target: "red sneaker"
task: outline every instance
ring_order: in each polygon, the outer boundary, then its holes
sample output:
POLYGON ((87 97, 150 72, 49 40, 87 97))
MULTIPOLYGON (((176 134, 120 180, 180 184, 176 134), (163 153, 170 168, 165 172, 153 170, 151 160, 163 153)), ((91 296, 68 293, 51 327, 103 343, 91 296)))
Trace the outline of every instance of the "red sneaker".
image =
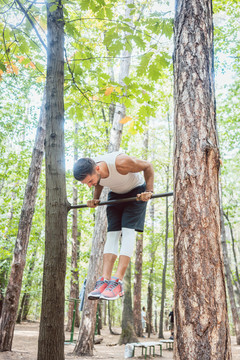
POLYGON ((94 290, 89 293, 88 295, 88 299, 91 300, 96 300, 100 298, 101 293, 105 290, 109 283, 109 281, 104 279, 104 277, 100 277, 96 283, 95 286, 94 290))
POLYGON ((118 299, 118 298, 123 296, 124 294, 122 282, 117 278, 116 277, 112 277, 108 284, 108 285, 104 291, 102 293, 100 297, 100 299, 109 300, 113 300, 118 299))

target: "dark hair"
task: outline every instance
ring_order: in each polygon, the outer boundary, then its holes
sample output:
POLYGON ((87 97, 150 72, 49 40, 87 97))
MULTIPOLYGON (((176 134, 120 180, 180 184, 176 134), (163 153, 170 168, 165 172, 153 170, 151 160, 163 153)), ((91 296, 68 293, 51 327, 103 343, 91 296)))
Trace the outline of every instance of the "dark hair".
POLYGON ((96 165, 96 163, 90 158, 80 158, 74 165, 73 171, 75 179, 81 181, 85 179, 87 175, 92 175, 93 171, 94 172, 96 165))

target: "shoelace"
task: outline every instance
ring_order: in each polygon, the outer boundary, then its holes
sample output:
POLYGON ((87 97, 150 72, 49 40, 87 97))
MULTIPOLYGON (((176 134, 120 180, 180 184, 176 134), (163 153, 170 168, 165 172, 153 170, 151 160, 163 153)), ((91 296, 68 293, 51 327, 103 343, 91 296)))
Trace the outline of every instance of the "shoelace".
POLYGON ((113 281, 109 281, 108 290, 112 291, 115 287, 117 287, 119 283, 117 281, 111 280, 113 281))
POLYGON ((103 280, 98 280, 96 283, 95 289, 97 289, 104 284, 105 281, 103 280))

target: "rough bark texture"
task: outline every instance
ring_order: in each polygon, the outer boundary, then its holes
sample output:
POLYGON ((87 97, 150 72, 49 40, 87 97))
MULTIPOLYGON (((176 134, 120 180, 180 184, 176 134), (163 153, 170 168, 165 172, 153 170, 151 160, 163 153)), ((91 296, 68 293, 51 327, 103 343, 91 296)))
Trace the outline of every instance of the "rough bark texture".
POLYGON ((11 351, 14 330, 17 314, 18 306, 22 283, 23 274, 26 261, 26 256, 32 222, 35 207, 36 197, 39 181, 44 151, 45 127, 46 120, 45 105, 45 96, 44 96, 41 109, 38 128, 36 133, 35 142, 32 154, 32 158, 26 187, 24 197, 20 218, 17 237, 14 250, 13 259, 9 280, 3 304, 0 322, 0 351, 11 351))
MULTIPOLYGON (((70 293, 70 299, 79 299, 79 281, 78 258, 79 249, 78 230, 78 210, 73 208, 72 213, 72 247, 71 266, 71 270, 70 293)), ((66 331, 71 331, 72 325, 74 306, 74 301, 70 301, 68 311, 68 323, 67 321, 66 331)), ((77 182, 75 179, 73 182, 73 205, 77 205, 78 201, 78 191, 76 186, 77 182)), ((76 309, 75 320, 75 325, 79 324, 79 305, 76 309)), ((74 164, 78 159, 78 153, 77 148, 78 147, 74 146, 74 164)), ((78 124, 75 124, 75 135, 77 138, 78 128, 78 124)))
POLYGON ((21 303, 18 313, 17 319, 16 323, 21 323, 21 321, 23 321, 27 320, 27 316, 29 311, 30 305, 30 295, 29 290, 31 289, 33 278, 33 271, 35 266, 36 254, 36 250, 35 250, 32 255, 32 257, 28 272, 27 277, 27 281, 25 287, 24 292, 21 303))
MULTIPOLYGON (((165 237, 165 241, 164 260, 164 264, 162 276, 162 282, 161 301, 160 315, 159 328, 159 332, 158 337, 160 338, 164 338, 163 331, 164 311, 165 300, 166 294, 166 273, 167 269, 168 253, 168 235, 169 227, 168 202, 168 197, 166 197, 166 209, 165 214, 166 218, 165 237)), ((169 190, 169 165, 168 168, 168 172, 167 183, 166 192, 170 191, 169 190)))
POLYGON ((124 291, 125 293, 123 301, 123 305, 122 326, 122 332, 120 337, 119 342, 120 345, 134 342, 138 342, 138 340, 136 336, 134 331, 133 318, 132 302, 131 289, 131 260, 126 271, 124 279, 124 291))
POLYGON ((211 1, 187 0, 180 0, 176 2, 175 27, 174 78, 175 116, 174 200, 174 236, 175 244, 174 248, 175 264, 175 328, 174 359, 211 360, 231 359, 230 341, 223 267, 220 245, 220 218, 218 181, 219 183, 219 154, 216 127, 214 85, 212 5, 211 1))
POLYGON ((231 236, 232 251, 233 253, 235 268, 235 273, 236 279, 235 284, 239 292, 240 292, 240 280, 238 268, 238 264, 236 251, 235 246, 235 239, 234 237, 232 225, 227 214, 224 211, 223 214, 226 219, 228 223, 229 228, 231 236))
MULTIPOLYGON (((11 259, 8 259, 8 264, 6 264, 0 268, 0 318, 1 316, 2 308, 5 294, 5 290, 7 286, 8 280, 8 269, 10 265, 11 259)), ((12 190, 11 196, 10 207, 9 205, 8 219, 6 223, 4 234, 4 238, 6 239, 6 243, 8 239, 8 232, 11 227, 11 225, 13 217, 13 200, 16 196, 16 195, 12 190)), ((0 187, 0 193, 1 191, 1 185, 0 187)))
MULTIPOLYGON (((221 241, 223 253, 224 264, 225 272, 225 276, 228 290, 229 300, 231 308, 233 321, 235 332, 237 344, 240 345, 240 319, 235 299, 233 286, 232 281, 231 271, 229 261, 227 246, 226 239, 226 235, 224 222, 224 218, 222 204, 221 202, 220 212, 221 216, 221 241)), ((221 187, 220 189, 220 196, 221 194, 221 187)))
POLYGON ((63 6, 60 0, 56 2, 47 2, 47 25, 48 31, 47 36, 48 40, 47 49, 47 73, 46 92, 47 96, 46 109, 46 150, 45 154, 46 178, 46 209, 45 232, 45 252, 42 297, 42 306, 38 346, 38 360, 64 360, 64 324, 65 288, 67 224, 67 213, 69 206, 66 196, 65 167, 64 126, 64 103, 63 99, 64 79, 64 33, 63 6), (50 7, 54 5, 58 6, 55 11, 50 11, 50 7))
MULTIPOLYGON (((88 273, 85 294, 84 304, 77 343, 73 352, 77 355, 93 355, 94 339, 94 334, 96 322, 97 301, 92 301, 87 299, 87 294, 93 289, 95 284, 97 280, 101 274, 102 268, 102 263, 103 253, 106 235, 107 226, 106 209, 105 207, 98 207, 96 213, 96 223, 93 236, 92 248, 89 263, 88 273)), ((108 190, 105 188, 101 197, 103 202, 106 198, 108 190)))
POLYGON ((156 248, 154 242, 154 232, 155 234, 154 227, 154 220, 155 222, 154 215, 154 203, 150 202, 150 215, 152 224, 151 229, 151 233, 150 246, 151 244, 150 253, 150 257, 149 262, 150 260, 149 279, 148 283, 147 304, 147 330, 148 336, 149 338, 152 331, 153 331, 152 320, 152 316, 153 310, 152 312, 153 302, 153 275, 155 258, 156 248))
POLYGON ((143 242, 143 233, 138 233, 137 237, 136 246, 136 252, 135 267, 134 288, 134 301, 133 312, 134 326, 135 332, 138 337, 142 337, 143 335, 142 323, 141 318, 141 293, 142 271, 142 264, 143 242))
MULTIPOLYGON (((165 217, 166 221, 165 230, 165 241, 164 260, 164 264, 162 276, 162 281, 161 302, 160 315, 159 328, 159 332, 158 337, 160 338, 164 338, 163 331, 164 314, 164 310, 166 294, 166 277, 168 258, 168 243, 169 221, 169 206, 168 197, 166 197, 165 217)), ((170 191, 169 190, 170 165, 171 151, 172 136, 171 135, 170 128, 169 115, 168 115, 169 137, 168 158, 168 164, 166 168, 166 192, 170 191)))
MULTIPOLYGON (((136 248, 135 266, 134 287, 134 294, 133 309, 134 329, 137 336, 143 336, 143 332, 141 314, 141 292, 142 286, 141 288, 142 276, 142 267, 143 239, 143 233, 138 233, 137 235, 136 248)), ((147 160, 148 156, 149 131, 147 129, 144 134, 143 145, 143 159, 147 160)), ((148 123, 149 125, 149 120, 148 123)))

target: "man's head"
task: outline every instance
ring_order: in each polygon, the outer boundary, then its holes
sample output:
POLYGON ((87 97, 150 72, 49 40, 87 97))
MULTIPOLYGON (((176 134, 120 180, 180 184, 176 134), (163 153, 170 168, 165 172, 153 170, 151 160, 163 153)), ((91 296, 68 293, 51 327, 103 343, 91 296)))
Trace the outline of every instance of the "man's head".
POLYGON ((74 168, 73 170, 75 179, 76 179, 81 182, 88 185, 89 187, 98 185, 100 181, 101 178, 99 170, 99 167, 92 159, 88 158, 81 158, 74 164, 74 168))

